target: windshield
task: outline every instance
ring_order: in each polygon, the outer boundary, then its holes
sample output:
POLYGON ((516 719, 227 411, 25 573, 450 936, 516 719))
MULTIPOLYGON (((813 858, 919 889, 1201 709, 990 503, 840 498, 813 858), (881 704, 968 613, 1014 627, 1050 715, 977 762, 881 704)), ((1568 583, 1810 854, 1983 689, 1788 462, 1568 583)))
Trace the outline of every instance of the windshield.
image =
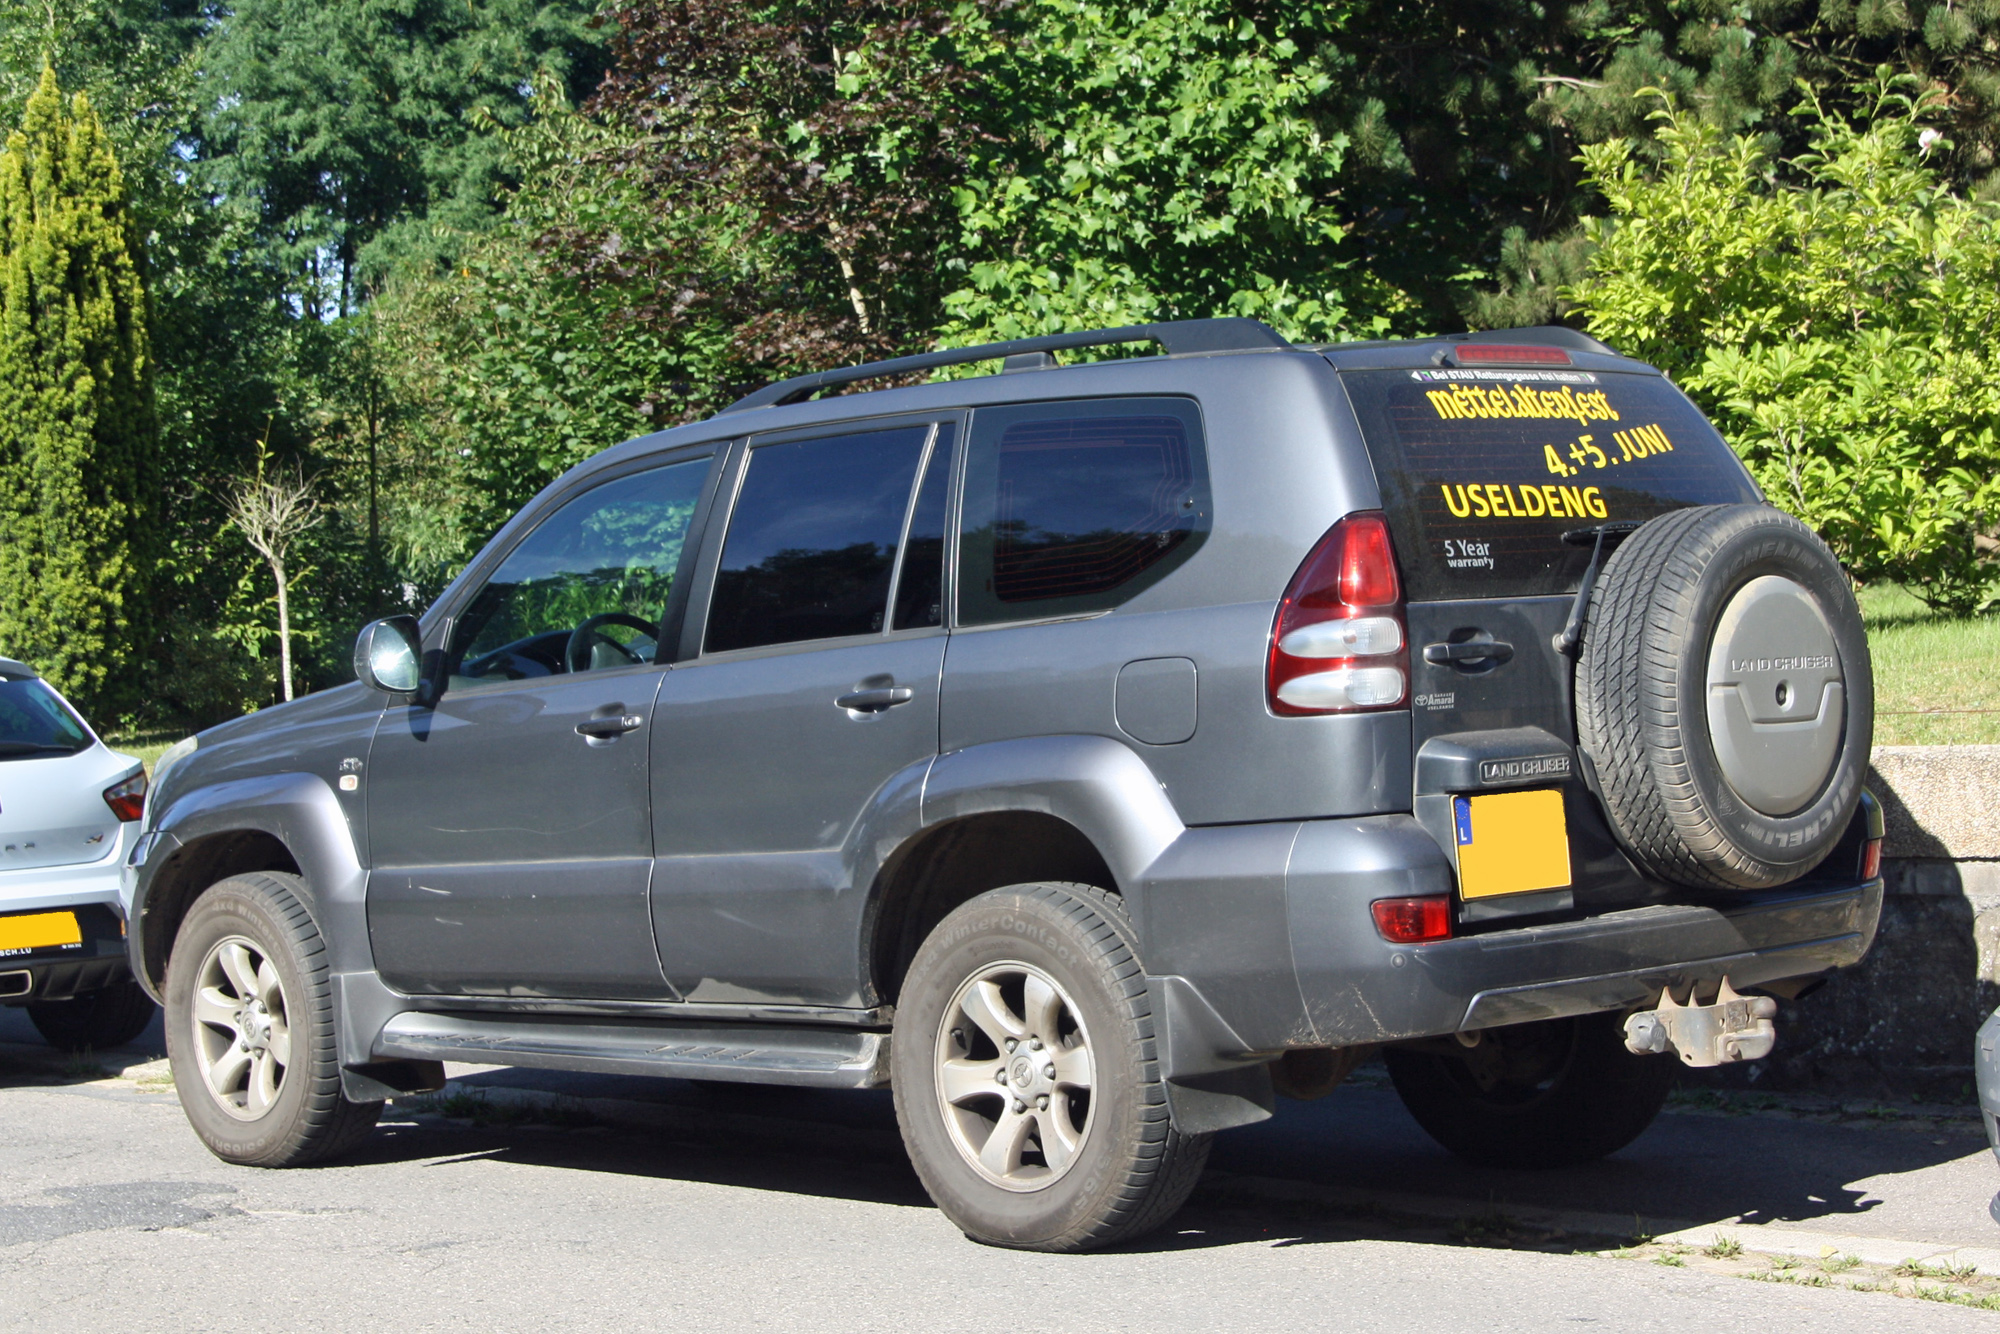
POLYGON ((89 747, 93 741, 86 729, 51 688, 39 679, 0 679, 0 759, 77 753, 89 747))
POLYGON ((1761 501, 1761 496, 1725 442, 1689 400, 1662 376, 1642 373, 1437 368, 1343 373, 1378 475, 1411 601, 1574 593, 1592 551, 1588 530, 1609 522, 1642 521, 1685 506, 1761 501))

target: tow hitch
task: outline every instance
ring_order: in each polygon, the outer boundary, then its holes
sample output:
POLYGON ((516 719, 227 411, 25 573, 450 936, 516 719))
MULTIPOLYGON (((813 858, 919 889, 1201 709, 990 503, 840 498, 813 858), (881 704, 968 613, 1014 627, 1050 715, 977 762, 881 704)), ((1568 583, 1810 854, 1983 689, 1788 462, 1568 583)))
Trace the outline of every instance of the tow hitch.
POLYGON ((1734 991, 1725 977, 1712 1004, 1695 1004, 1695 988, 1690 986, 1688 1003, 1677 1002, 1671 988, 1665 988, 1655 1008, 1631 1015, 1625 1022, 1626 1048, 1636 1054, 1662 1053, 1672 1048, 1688 1066, 1706 1067, 1767 1056, 1775 1044, 1776 1001, 1769 997, 1743 997, 1734 991))

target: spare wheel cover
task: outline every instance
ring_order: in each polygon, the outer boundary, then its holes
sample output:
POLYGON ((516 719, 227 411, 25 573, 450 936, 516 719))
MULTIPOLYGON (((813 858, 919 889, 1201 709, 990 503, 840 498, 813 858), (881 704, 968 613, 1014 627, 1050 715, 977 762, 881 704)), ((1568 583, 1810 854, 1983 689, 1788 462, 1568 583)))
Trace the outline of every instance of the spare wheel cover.
POLYGON ((1767 505, 1723 505, 1683 509, 1648 522, 1626 539, 1607 563, 1592 598, 1576 675, 1578 739, 1586 776, 1599 796, 1614 835, 1643 872, 1664 880, 1704 888, 1756 888, 1786 883, 1812 870, 1840 840, 1857 809, 1872 736, 1872 678, 1866 639, 1847 579, 1832 554, 1804 524, 1767 505))

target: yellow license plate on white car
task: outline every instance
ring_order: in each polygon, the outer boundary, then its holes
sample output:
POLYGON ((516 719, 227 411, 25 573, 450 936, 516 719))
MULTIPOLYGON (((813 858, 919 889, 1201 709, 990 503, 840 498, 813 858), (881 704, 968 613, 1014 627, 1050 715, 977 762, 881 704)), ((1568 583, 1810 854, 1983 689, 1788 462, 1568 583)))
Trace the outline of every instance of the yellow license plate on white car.
POLYGON ((75 913, 64 911, 0 916, 0 954, 23 952, 47 948, 81 944, 82 936, 75 913))
POLYGON ((1568 887, 1572 879, 1562 792, 1558 788, 1453 797, 1454 830, 1461 894, 1466 900, 1568 887))

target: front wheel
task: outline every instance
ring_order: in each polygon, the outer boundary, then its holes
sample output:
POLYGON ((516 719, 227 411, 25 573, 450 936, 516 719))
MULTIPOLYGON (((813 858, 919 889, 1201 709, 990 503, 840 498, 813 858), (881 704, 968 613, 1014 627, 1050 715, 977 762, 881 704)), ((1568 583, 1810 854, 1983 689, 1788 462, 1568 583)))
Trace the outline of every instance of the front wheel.
POLYGON ((1605 1157, 1635 1140, 1656 1118, 1675 1079, 1677 1063, 1657 1055, 1635 1055, 1625 1048, 1619 1014, 1605 1013, 1484 1030, 1470 1049, 1443 1038, 1421 1049, 1389 1048, 1382 1054, 1399 1097, 1424 1130, 1446 1149, 1471 1162, 1485 1166, 1547 1168, 1575 1165, 1605 1157))
POLYGON ((940 1209, 972 1240, 1044 1251, 1084 1251, 1130 1239, 1165 1223, 1191 1193, 1206 1160, 1210 1137, 1183 1135, 1172 1126, 1155 1048, 1153 1014, 1131 927, 1117 898, 1091 886, 1033 883, 991 891, 954 910, 927 938, 910 967, 898 1003, 892 1052, 894 1097, 904 1141, 917 1172, 940 1209))
POLYGON ((299 879, 289 874, 262 872, 228 878, 207 890, 190 909, 172 947, 165 988, 168 1051, 179 1098, 196 1133, 217 1157, 232 1163, 270 1167, 298 1166, 331 1157, 354 1145, 373 1128, 383 1104, 349 1102, 342 1094, 334 1026, 333 999, 323 940, 301 901, 299 879))

